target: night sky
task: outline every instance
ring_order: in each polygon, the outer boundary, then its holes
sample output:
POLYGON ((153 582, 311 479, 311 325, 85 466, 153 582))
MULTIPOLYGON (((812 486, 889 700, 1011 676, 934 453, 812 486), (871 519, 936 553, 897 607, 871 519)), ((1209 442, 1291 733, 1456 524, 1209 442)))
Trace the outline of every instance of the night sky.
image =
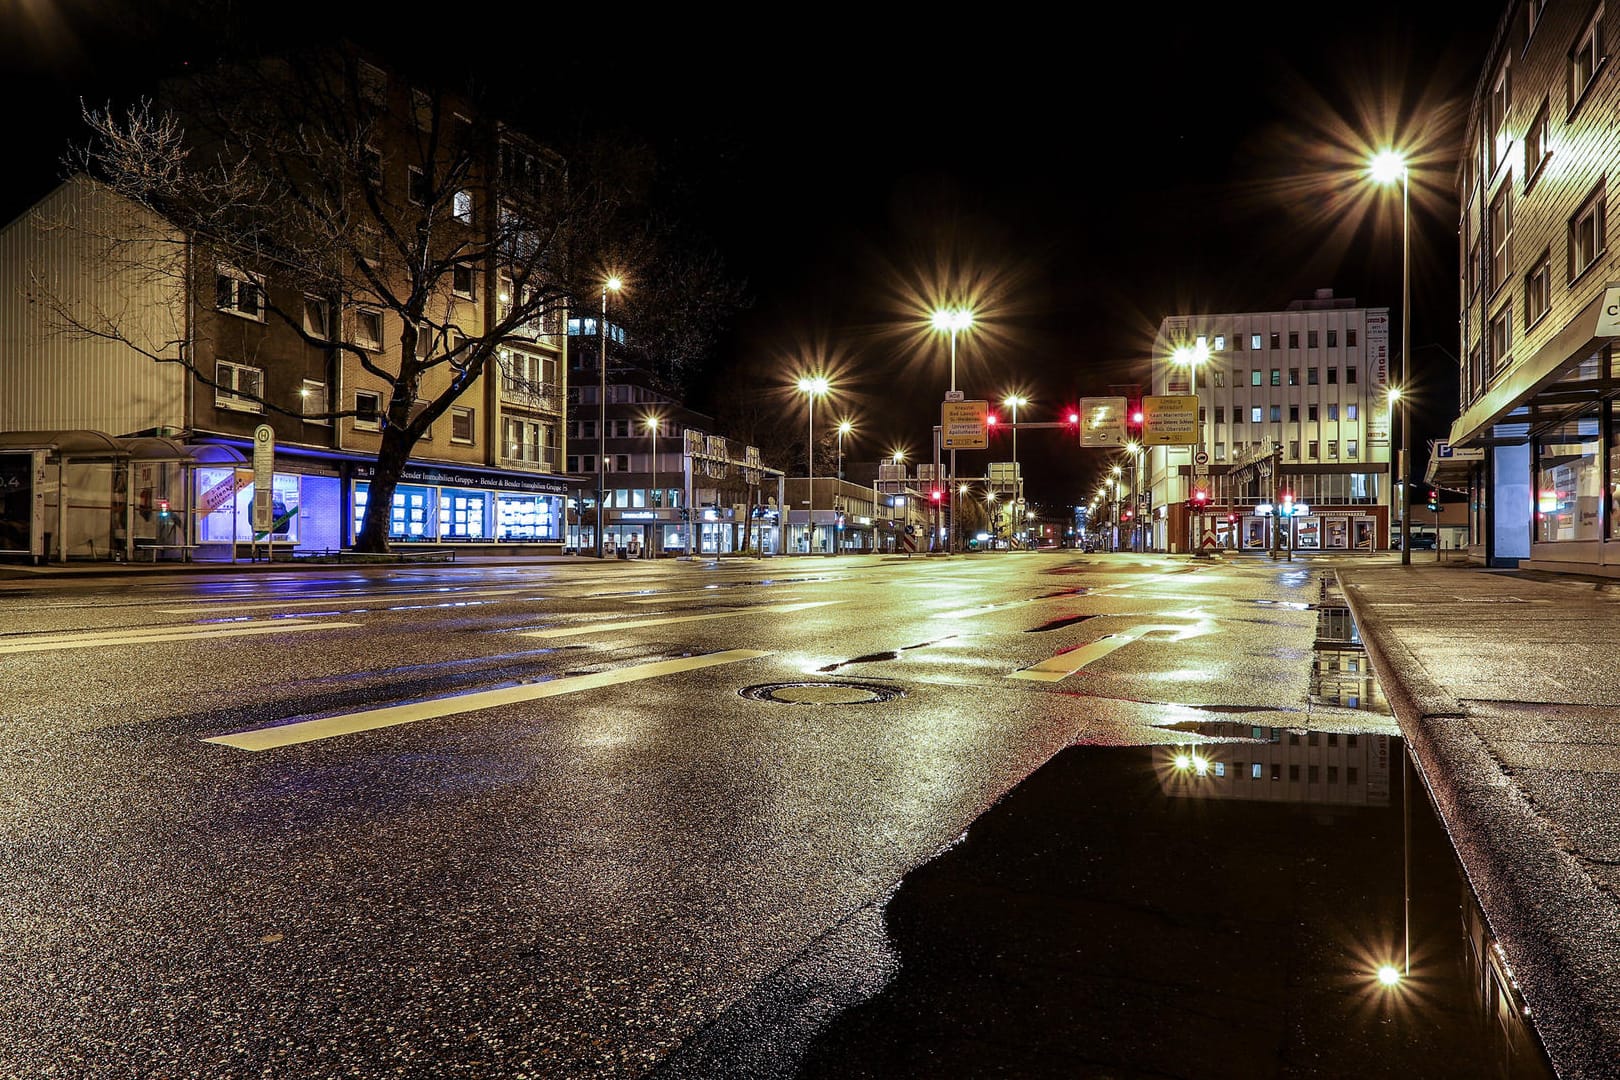
MULTIPOLYGON (((1151 334, 1166 314, 1273 310, 1320 287, 1392 310, 1398 343, 1401 274, 1399 193, 1371 187, 1357 174, 1367 150, 1394 143, 1414 146, 1412 248, 1414 439, 1440 437, 1456 410, 1456 161, 1462 120, 1499 12, 1494 5, 1335 4, 1328 15, 1266 18, 1256 5, 1142 5, 1140 16, 1109 7, 1106 25, 1075 9, 1049 24, 1030 8, 984 9, 962 23, 904 25, 922 9, 781 9, 758 25, 614 10, 610 26, 570 12, 516 23, 506 8, 461 3, 424 26, 403 7, 147 3, 0 1, 0 69, 19 120, 0 193, 0 218, 11 219, 52 184, 82 95, 94 103, 130 95, 152 77, 210 57, 227 34, 240 42, 338 33, 444 65, 446 75, 472 67, 509 94, 519 124, 615 126, 650 138, 691 187, 690 213, 748 287, 753 303, 726 337, 695 405, 713 411, 742 367, 776 386, 815 366, 830 370, 839 391, 825 409, 858 423, 848 455, 870 460, 900 445, 926 454, 949 373, 946 342, 922 327, 933 302, 972 298, 981 324, 958 340, 957 385, 971 397, 1031 396, 1021 420, 1055 420, 1061 407, 1118 383, 1144 381, 1151 334), (453 55, 485 27, 494 43, 453 55), (1435 8, 1461 9, 1474 21, 1457 25, 1435 8)), ((1104 456, 1038 430, 1018 441, 1032 501, 1081 502, 1104 456)), ((803 398, 778 393, 784 423, 803 424, 803 398)))

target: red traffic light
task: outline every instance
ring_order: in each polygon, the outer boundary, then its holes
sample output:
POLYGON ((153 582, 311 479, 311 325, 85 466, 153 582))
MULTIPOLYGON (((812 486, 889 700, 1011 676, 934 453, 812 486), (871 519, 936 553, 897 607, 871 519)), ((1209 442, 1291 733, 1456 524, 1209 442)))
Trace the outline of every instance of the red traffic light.
POLYGON ((1136 425, 1142 425, 1144 418, 1144 412, 1139 408, 1132 410, 1131 414, 1130 423, 1136 425))
POLYGON ((932 501, 937 503, 941 501, 942 497, 942 492, 936 488, 930 491, 930 498, 932 501))
POLYGON ((998 416, 994 413, 988 413, 986 417, 986 425, 993 428, 998 422, 998 416))
POLYGON ((1239 515, 1235 513, 1229 513, 1227 516, 1227 522, 1235 524, 1239 519, 1239 515))
POLYGON ((1070 411, 1067 415, 1067 423, 1071 424, 1078 425, 1080 421, 1080 416, 1078 412, 1074 411, 1070 411))
POLYGON ((1207 490, 1203 488, 1196 488, 1192 491, 1191 498, 1192 502, 1199 506, 1203 506, 1208 502, 1209 494, 1207 490))

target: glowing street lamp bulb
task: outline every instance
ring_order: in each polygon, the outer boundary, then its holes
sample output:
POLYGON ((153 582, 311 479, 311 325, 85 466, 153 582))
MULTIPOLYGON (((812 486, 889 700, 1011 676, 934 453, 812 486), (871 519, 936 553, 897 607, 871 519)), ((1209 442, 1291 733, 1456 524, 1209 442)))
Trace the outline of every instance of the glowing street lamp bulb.
POLYGON ((605 288, 610 291, 617 292, 621 290, 623 284, 621 279, 617 276, 613 276, 608 278, 605 284, 605 288))
POLYGON ((1374 155, 1369 164, 1369 175, 1377 183, 1390 183, 1400 179, 1407 172, 1407 165, 1404 156, 1392 150, 1387 150, 1374 155))
POLYGON ((1379 983, 1385 987, 1392 988, 1399 984, 1401 977, 1400 971, 1394 965, 1384 965, 1378 969, 1377 976, 1379 983))
POLYGON ((1391 387, 1388 391, 1388 400, 1393 403, 1399 400, 1402 396, 1401 391, 1398 387, 1391 387))
POLYGON ((1198 776, 1206 776, 1209 771, 1209 761, 1200 755, 1194 754, 1192 759, 1193 769, 1198 776))
POLYGON ((972 325, 973 318, 971 312, 965 309, 939 309, 933 312, 932 319, 932 324, 935 329, 943 331, 958 331, 966 329, 972 325))
POLYGON ((1174 759, 1175 766, 1178 770, 1185 771, 1191 767, 1192 763, 1192 757, 1185 753, 1178 753, 1174 759))
POLYGON ((656 430, 661 422, 661 418, 657 416, 649 416, 644 419, 644 426, 651 430, 656 430))
POLYGON ((824 377, 801 377, 797 383, 799 391, 818 396, 827 392, 828 388, 828 380, 824 377))
POLYGON ((838 423, 837 430, 840 434, 847 435, 852 431, 853 425, 851 421, 845 420, 838 423))

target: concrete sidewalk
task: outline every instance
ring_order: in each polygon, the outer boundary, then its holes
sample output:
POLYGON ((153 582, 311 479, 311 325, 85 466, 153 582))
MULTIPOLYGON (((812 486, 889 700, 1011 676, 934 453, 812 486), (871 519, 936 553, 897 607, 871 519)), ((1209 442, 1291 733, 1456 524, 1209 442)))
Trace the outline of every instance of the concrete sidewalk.
POLYGON ((1339 569, 1338 576, 1381 684, 1526 1000, 1560 1078, 1620 1077, 1620 783, 1620 581, 1428 563, 1339 569))

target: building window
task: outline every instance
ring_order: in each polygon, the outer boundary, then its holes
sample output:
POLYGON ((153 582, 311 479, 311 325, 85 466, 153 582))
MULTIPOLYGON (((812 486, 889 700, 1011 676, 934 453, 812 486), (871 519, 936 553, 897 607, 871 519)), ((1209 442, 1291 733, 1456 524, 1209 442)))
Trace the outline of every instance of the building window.
POLYGON ((1526 326, 1533 326, 1546 314, 1550 305, 1550 252, 1544 251, 1526 276, 1525 296, 1526 326))
POLYGON ((306 294, 303 299, 303 328, 306 335, 321 340, 331 340, 331 305, 323 299, 306 294))
POLYGON ((1318 331, 1314 329, 1307 330, 1307 347, 1311 348, 1315 348, 1319 347, 1319 336, 1318 331))
POLYGON ((1263 347, 1262 340, 1262 335, 1258 333, 1252 333, 1250 336, 1250 346, 1251 350, 1259 350, 1263 347))
POLYGON ((215 403, 216 407, 230 410, 263 413, 263 369, 218 360, 216 364, 216 390, 215 403))
POLYGON ((1491 320, 1489 334, 1490 358, 1493 375, 1505 369, 1512 347, 1511 320, 1511 307, 1507 306, 1491 320))
POLYGON ((1354 459, 1358 457, 1358 439, 1347 439, 1346 445, 1345 455, 1347 459, 1354 459))
POLYGON ((1214 338, 1214 351, 1224 351, 1226 348, 1226 339, 1224 335, 1216 335, 1214 338))
POLYGON ((1338 368, 1330 366, 1326 369, 1328 385, 1336 385, 1338 381, 1338 368))
POLYGON ((1549 111, 1548 102, 1544 100, 1526 132, 1524 144, 1525 156, 1525 181, 1526 191, 1534 183, 1550 154, 1548 143, 1548 123, 1549 111))
POLYGON ((354 429, 362 431, 381 431, 381 393, 374 391, 356 391, 354 396, 355 406, 354 429))
POLYGON ((459 296, 470 299, 475 298, 476 293, 475 289, 477 276, 475 267, 468 263, 457 263, 452 269, 452 288, 454 293, 459 296))
POLYGON ((1281 369, 1270 369, 1270 386, 1281 386, 1281 369))
POLYGON ((1319 418, 1319 405, 1314 403, 1307 406, 1307 417, 1310 422, 1317 422, 1319 418))
POLYGON ((409 201, 415 205, 424 206, 430 201, 429 189, 424 171, 416 166, 409 166, 407 193, 409 201))
POLYGON ((1225 406, 1217 406, 1215 409, 1215 423, 1218 425, 1225 423, 1225 406))
POLYGON ((549 445, 550 425, 534 420, 516 417, 502 417, 502 455, 506 460, 538 465, 544 464, 543 450, 549 445))
POLYGON ((415 121, 418 127, 424 131, 431 131, 433 124, 433 97, 428 92, 418 89, 411 89, 412 108, 415 121))
POLYGON ((1291 349, 1299 349, 1299 333, 1296 331, 1290 331, 1288 334, 1288 347, 1291 349))
POLYGON ((1290 440, 1288 444, 1288 457, 1293 460, 1298 460, 1300 444, 1298 440, 1290 440))
POLYGON ((1215 447, 1215 460, 1223 462, 1226 458, 1226 446, 1224 442, 1216 442, 1215 447))
POLYGON ((1319 441, 1315 440, 1309 440, 1307 444, 1307 455, 1310 460, 1315 460, 1318 456, 1319 441))
POLYGON ((1281 339, 1280 332, 1276 331, 1272 331, 1270 334, 1270 347, 1273 349, 1277 349, 1281 347, 1280 342, 1281 339))
POLYGON ((1569 66, 1569 97, 1571 114, 1575 110, 1605 59, 1602 32, 1605 5, 1599 4, 1570 55, 1569 66))
POLYGON ((352 314, 352 331, 351 340, 353 344, 361 348, 373 351, 380 351, 382 346, 382 314, 379 310, 357 309, 352 314))
POLYGON ((456 192, 453 197, 452 208, 452 216, 458 221, 464 224, 471 224, 473 220, 473 194, 468 190, 464 189, 456 192))
POLYGON ((1357 330, 1354 328, 1346 328, 1346 341, 1345 343, 1347 347, 1357 347, 1357 330))
POLYGON ((1358 380, 1357 368, 1353 366, 1345 366, 1345 383, 1352 385, 1357 384, 1358 380))
POLYGON ((1288 386, 1299 386, 1299 368, 1290 368, 1288 371, 1288 386))
POLYGON ((1590 195, 1570 220, 1568 234, 1568 250, 1569 278, 1571 283, 1596 262, 1606 247, 1605 190, 1601 182, 1597 189, 1590 195))
POLYGON ((362 227, 355 234, 354 242, 357 255, 360 260, 374 268, 381 266, 383 250, 381 233, 373 229, 362 227))
POLYGON ((306 423, 329 425, 331 420, 323 415, 329 411, 326 385, 323 381, 304 379, 300 391, 303 418, 306 423))
POLYGON ((358 149, 358 166, 361 177, 380 191, 382 187, 384 176, 382 153, 374 147, 364 146, 358 149))
POLYGON ((1290 405, 1289 410, 1289 422, 1294 423, 1299 422, 1300 416, 1300 407, 1297 405, 1290 405))
POLYGON ((1279 423, 1281 419, 1281 405, 1271 405, 1269 411, 1269 418, 1272 423, 1279 423))
POLYGON ((1331 403, 1327 405, 1327 419, 1330 421, 1337 421, 1339 417, 1337 404, 1331 403))
POLYGON ((1338 456, 1338 440, 1326 440, 1327 460, 1337 460, 1338 456))
POLYGON ((360 96, 367 103, 378 106, 386 104, 388 81, 387 74, 380 68, 361 59, 358 63, 357 79, 360 96))
POLYGON ((1487 174, 1494 172, 1511 140, 1507 128, 1511 115, 1511 72, 1508 60, 1504 60, 1493 83, 1490 100, 1490 135, 1488 143, 1488 153, 1487 174))
POLYGON ((1328 329, 1326 332, 1326 343, 1328 347, 1337 347, 1337 329, 1328 329))
POLYGON ((1348 404, 1345 406, 1346 412, 1346 419, 1352 421, 1358 419, 1358 405, 1354 404, 1348 404))
POLYGON ((474 410, 468 407, 452 406, 451 411, 451 442, 456 443, 472 443, 474 439, 474 410))
POLYGON ((1491 205, 1489 222, 1491 250, 1490 275, 1487 283, 1489 292, 1493 293, 1505 283, 1513 271, 1512 248, 1512 232, 1511 177, 1503 182, 1500 190, 1491 205))
POLYGON ((1263 423, 1263 406, 1256 405, 1251 407, 1251 422, 1257 424, 1263 423))
POLYGON ((221 266, 216 269, 216 307, 240 316, 262 322, 264 321, 264 280, 262 276, 221 266))
POLYGON ((1263 373, 1261 369, 1252 369, 1251 378, 1251 386, 1263 386, 1263 373))

